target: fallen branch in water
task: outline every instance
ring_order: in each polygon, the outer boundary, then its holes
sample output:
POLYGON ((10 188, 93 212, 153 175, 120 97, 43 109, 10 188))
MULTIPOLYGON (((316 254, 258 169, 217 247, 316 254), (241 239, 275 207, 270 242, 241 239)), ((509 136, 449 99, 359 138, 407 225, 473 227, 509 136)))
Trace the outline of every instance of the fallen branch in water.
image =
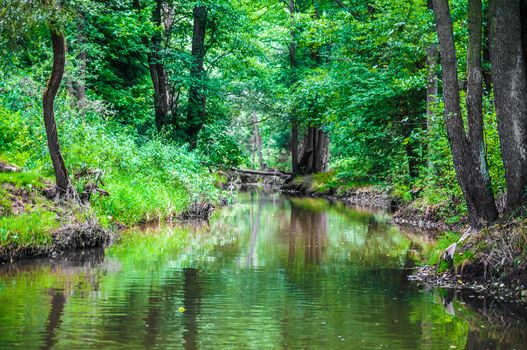
POLYGON ((269 176, 291 176, 295 175, 293 173, 278 171, 279 170, 271 171, 262 171, 246 169, 240 169, 232 168, 231 171, 242 173, 258 175, 269 176))

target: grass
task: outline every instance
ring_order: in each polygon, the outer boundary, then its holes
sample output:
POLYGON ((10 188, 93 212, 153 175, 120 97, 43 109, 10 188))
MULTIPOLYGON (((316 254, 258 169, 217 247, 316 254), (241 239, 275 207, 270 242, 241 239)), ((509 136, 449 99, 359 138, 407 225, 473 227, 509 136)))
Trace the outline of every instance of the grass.
POLYGON ((448 247, 452 244, 460 240, 461 235, 457 232, 451 231, 447 231, 440 236, 432 250, 426 253, 427 259, 427 265, 435 265, 439 264, 441 259, 441 255, 447 247, 448 247))
POLYGON ((39 210, 29 213, 25 213, 15 216, 5 216, 0 218, 0 246, 14 248, 36 247, 49 246, 52 242, 52 233, 61 225, 57 219, 57 214, 53 212, 44 210, 39 210))
MULTIPOLYGON (((426 264, 438 266, 438 271, 441 272, 447 271, 450 267, 449 263, 441 259, 441 257, 444 252, 450 245, 459 241, 461 234, 453 231, 447 231, 441 235, 430 251, 425 252, 426 260, 426 264)), ((474 260, 475 251, 462 249, 462 246, 458 246, 454 255, 453 264, 456 268, 474 260)))
POLYGON ((188 207, 190 200, 187 191, 183 186, 173 179, 160 178, 152 177, 118 174, 109 178, 105 187, 111 195, 107 197, 100 197, 94 200, 94 206, 97 213, 102 221, 115 221, 127 225, 131 225, 137 223, 153 221, 162 221, 175 214, 179 214, 188 207))
POLYGON ((0 184, 5 183, 11 184, 16 187, 35 188, 39 189, 43 189, 46 185, 44 181, 45 179, 40 171, 36 170, 24 172, 0 173, 0 184))

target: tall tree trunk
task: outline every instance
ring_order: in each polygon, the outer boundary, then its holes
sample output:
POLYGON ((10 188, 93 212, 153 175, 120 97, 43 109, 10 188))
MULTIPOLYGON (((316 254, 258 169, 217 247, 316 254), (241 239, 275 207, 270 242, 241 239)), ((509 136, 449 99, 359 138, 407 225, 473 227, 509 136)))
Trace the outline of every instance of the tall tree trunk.
POLYGON ((302 148, 302 156, 298 164, 299 169, 300 173, 304 175, 313 173, 313 161, 314 145, 316 145, 316 140, 314 140, 316 133, 314 127, 309 127, 303 139, 302 148))
POLYGON ((298 163, 299 173, 305 175, 322 172, 326 171, 329 153, 329 137, 323 130, 321 127, 309 127, 303 139, 302 152, 302 156, 298 163))
POLYGON ((468 33, 467 60, 467 92, 466 96, 467 114, 469 133, 469 140, 472 151, 476 158, 484 181, 484 184, 492 194, 491 178, 488 169, 483 130, 483 95, 482 52, 482 0, 469 0, 468 9, 469 16, 468 21, 468 33))
POLYGON ((192 42, 192 52, 193 62, 191 72, 191 82, 189 90, 189 96, 187 116, 187 135, 192 149, 197 145, 197 136, 205 121, 206 113, 206 101, 204 81, 204 59, 206 51, 205 46, 205 38, 207 18, 207 8, 204 6, 198 6, 193 9, 194 24, 192 42))
POLYGON ((431 156, 430 146, 433 139, 433 131, 435 110, 438 105, 437 101, 438 91, 437 64, 438 66, 438 49, 436 44, 432 44, 427 50, 427 61, 428 71, 427 80, 426 113, 427 145, 426 143, 427 155, 427 166, 429 172, 434 172, 431 156))
POLYGON ((68 173, 61 152, 58 137, 57 127, 54 116, 54 101, 62 80, 65 64, 65 41, 63 33, 51 27, 51 38, 53 49, 53 63, 52 70, 43 94, 43 113, 48 145, 56 180, 57 189, 57 193, 61 196, 67 195, 71 189, 68 173))
MULTIPOLYGON (((299 174, 300 171, 299 166, 299 144, 298 131, 299 127, 295 109, 293 109, 291 113, 291 149, 292 171, 295 174, 299 174)), ((296 37, 294 29, 291 29, 291 40, 289 44, 290 65, 291 71, 291 87, 296 81, 296 70, 297 66, 296 51, 296 37)), ((290 14, 291 20, 293 20, 295 11, 295 0, 289 0, 288 7, 290 14)))
POLYGON ((291 126, 291 143, 292 167, 292 171, 295 175, 300 173, 299 164, 299 150, 298 127, 298 122, 295 115, 292 117, 291 126))
POLYGON ((329 138, 326 132, 321 128, 317 128, 317 142, 314 153, 313 167, 313 171, 316 173, 323 172, 327 170, 328 152, 329 142, 329 138))
POLYGON ((525 194, 527 183, 527 99, 526 66, 524 49, 522 43, 522 26, 520 12, 520 0, 494 0, 490 2, 492 7, 491 22, 491 50, 492 74, 496 109, 502 156, 505 167, 505 176, 507 184, 507 191, 506 212, 513 211, 525 203, 525 194))
MULTIPOLYGON (((163 36, 161 32, 157 32, 150 38, 143 36, 142 41, 145 46, 149 47, 148 57, 148 65, 154 91, 154 100, 155 122, 157 130, 160 131, 164 126, 175 122, 170 116, 171 109, 170 106, 171 96, 168 84, 168 76, 160 52, 163 45, 163 36)), ((162 25, 162 20, 163 0, 156 0, 156 6, 152 14, 154 22, 159 29, 162 25)), ((140 0, 133 0, 133 5, 136 9, 141 10, 140 0)))
POLYGON ((479 227, 482 223, 490 223, 496 220, 498 215, 493 196, 491 190, 486 186, 484 177, 481 172, 479 159, 471 150, 470 140, 466 137, 461 111, 460 102, 459 83, 457 73, 457 64, 453 32, 452 22, 448 0, 433 0, 433 4, 436 21, 443 71, 443 92, 445 103, 445 112, 444 117, 455 169, 458 182, 463 192, 467 205, 470 222, 473 227, 479 227))
MULTIPOLYGON (((149 68, 154 90, 154 103, 156 128, 160 130, 171 122, 170 113, 170 96, 168 82, 168 76, 160 53, 162 49, 163 42, 162 33, 157 31, 151 38, 151 48, 149 56, 149 68)), ((156 6, 153 15, 154 22, 158 28, 162 28, 162 18, 163 0, 156 0, 156 6)))

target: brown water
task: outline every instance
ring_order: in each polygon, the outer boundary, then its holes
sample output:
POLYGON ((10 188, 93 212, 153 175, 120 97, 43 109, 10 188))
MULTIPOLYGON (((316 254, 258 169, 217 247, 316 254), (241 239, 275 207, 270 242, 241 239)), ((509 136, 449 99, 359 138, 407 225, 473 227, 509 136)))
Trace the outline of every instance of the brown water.
POLYGON ((443 290, 422 290, 409 283, 406 278, 413 265, 413 257, 430 244, 425 235, 403 232, 389 224, 386 214, 350 209, 321 200, 290 198, 276 194, 240 193, 238 204, 216 211, 211 221, 186 227, 162 226, 128 232, 120 243, 105 251, 92 251, 62 259, 33 261, 0 267, 0 349, 140 349, 147 348, 170 349, 417 349, 527 349, 527 327, 524 309, 513 308, 471 295, 459 295, 443 290))

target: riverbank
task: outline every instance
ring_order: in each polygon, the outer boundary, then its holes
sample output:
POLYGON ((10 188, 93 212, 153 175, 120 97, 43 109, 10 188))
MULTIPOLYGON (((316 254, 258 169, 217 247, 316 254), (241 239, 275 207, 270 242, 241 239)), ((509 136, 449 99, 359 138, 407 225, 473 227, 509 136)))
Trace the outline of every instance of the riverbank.
POLYGON ((394 198, 390 196, 388 192, 373 184, 353 184, 347 185, 334 181, 330 173, 316 174, 293 178, 282 186, 280 190, 284 193, 313 197, 318 197, 342 201, 349 205, 383 209, 391 211, 397 204, 394 198))
POLYGON ((0 262, 5 262, 28 258, 47 256, 56 256, 68 251, 104 246, 112 241, 113 235, 111 229, 102 227, 94 211, 89 203, 82 204, 74 201, 58 201, 53 198, 53 187, 50 181, 33 172, 19 172, 18 167, 10 166, 10 171, 0 173, 0 262))
POLYGON ((428 230, 452 230, 461 229, 466 223, 466 219, 462 216, 449 220, 442 215, 440 206, 427 205, 420 199, 412 201, 405 201, 399 196, 392 193, 383 186, 378 184, 356 183, 347 184, 343 181, 336 181, 331 173, 295 177, 281 186, 281 192, 313 197, 319 197, 342 201, 349 205, 383 209, 393 213, 392 220, 395 224, 428 230))
POLYGON ((417 269, 410 279, 425 285, 457 289, 469 289, 477 292, 491 295, 500 300, 513 300, 527 303, 527 218, 508 221, 504 224, 498 224, 480 231, 468 230, 462 235, 451 232, 441 238, 425 265, 417 269))
MULTIPOLYGON (((67 252, 83 249, 103 247, 109 245, 118 236, 116 232, 123 228, 145 223, 180 220, 192 220, 208 218, 216 206, 210 201, 191 202, 183 192, 177 197, 143 198, 157 203, 164 198, 165 202, 161 208, 151 208, 148 203, 138 204, 132 202, 139 196, 123 197, 111 192, 94 193, 88 199, 79 197, 67 200, 61 200, 55 196, 53 181, 38 171, 23 171, 19 167, 3 162, 0 174, 0 262, 11 262, 19 259, 61 255, 67 252), (172 203, 183 200, 183 204, 176 206, 172 203), (164 207, 170 208, 164 211, 164 207)), ((163 191, 159 191, 158 195, 163 195, 163 191)))
POLYGON ((510 220, 504 224, 498 224, 478 232, 470 230, 466 217, 460 212, 438 205, 430 205, 422 198, 417 198, 411 201, 404 201, 381 186, 368 184, 346 184, 336 182, 330 174, 317 174, 312 176, 297 177, 282 186, 282 192, 314 197, 320 197, 342 201, 350 205, 380 208, 393 212, 392 222, 400 226, 436 231, 438 236, 435 247, 424 253, 424 257, 415 273, 410 276, 410 280, 429 286, 463 290, 468 289, 493 296, 501 300, 518 301, 527 302, 527 219, 510 220), (450 259, 445 260, 445 251, 453 246, 457 248, 450 259))

